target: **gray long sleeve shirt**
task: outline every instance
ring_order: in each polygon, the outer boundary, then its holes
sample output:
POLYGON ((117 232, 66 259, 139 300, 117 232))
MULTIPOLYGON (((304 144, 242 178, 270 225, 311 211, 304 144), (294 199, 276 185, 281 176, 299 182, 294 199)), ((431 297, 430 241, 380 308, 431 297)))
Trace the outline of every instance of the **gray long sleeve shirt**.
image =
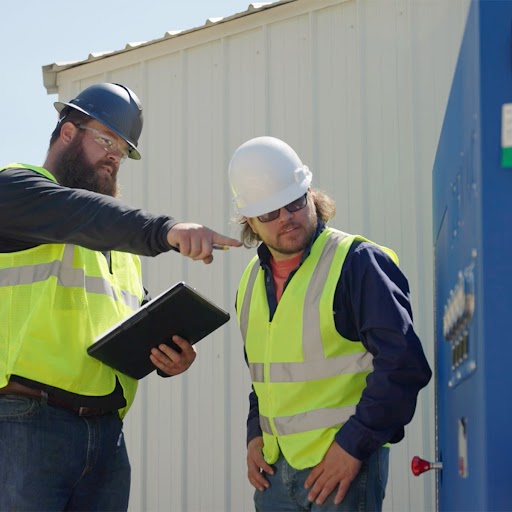
POLYGON ((166 238, 167 232, 177 221, 171 217, 164 215, 154 215, 143 210, 130 207, 115 198, 84 190, 64 187, 31 170, 14 168, 0 172, 0 253, 20 251, 46 243, 72 243, 93 250, 104 252, 114 250, 127 252, 145 256, 155 256, 171 249, 166 238))

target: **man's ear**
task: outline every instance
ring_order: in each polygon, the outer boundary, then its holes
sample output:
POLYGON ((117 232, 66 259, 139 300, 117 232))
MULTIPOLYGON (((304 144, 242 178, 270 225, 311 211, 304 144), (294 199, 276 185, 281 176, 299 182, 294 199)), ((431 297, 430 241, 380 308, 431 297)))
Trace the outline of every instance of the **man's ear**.
POLYGON ((71 142, 71 141, 74 137, 77 129, 75 125, 70 122, 66 122, 62 125, 60 133, 60 138, 67 144, 71 142))
POLYGON ((256 232, 254 222, 252 218, 245 217, 245 219, 248 224, 251 228, 254 233, 257 234, 257 230, 256 232))

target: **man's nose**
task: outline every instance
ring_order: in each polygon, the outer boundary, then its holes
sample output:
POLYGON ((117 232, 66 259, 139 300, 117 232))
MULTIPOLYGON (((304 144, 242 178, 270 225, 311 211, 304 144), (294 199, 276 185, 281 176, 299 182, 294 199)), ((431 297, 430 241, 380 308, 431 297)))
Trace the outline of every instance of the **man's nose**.
POLYGON ((112 150, 107 152, 107 158, 112 161, 117 163, 119 165, 122 160, 122 154, 120 150, 118 149, 114 149, 112 150))
POLYGON ((280 210, 280 215, 279 217, 280 221, 288 221, 292 216, 293 218, 293 212, 289 212, 285 207, 282 207, 280 210))

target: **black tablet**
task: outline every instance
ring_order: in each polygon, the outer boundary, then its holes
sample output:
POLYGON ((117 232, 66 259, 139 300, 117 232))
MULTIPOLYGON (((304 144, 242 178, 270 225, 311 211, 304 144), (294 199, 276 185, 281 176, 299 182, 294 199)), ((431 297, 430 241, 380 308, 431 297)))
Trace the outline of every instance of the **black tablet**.
POLYGON ((88 354, 108 365, 136 379, 141 379, 156 369, 149 358, 152 348, 164 343, 179 351, 179 347, 170 339, 177 334, 193 344, 202 339, 230 320, 229 314, 184 282, 180 282, 147 303, 131 315, 95 339, 94 343, 87 349, 88 354))

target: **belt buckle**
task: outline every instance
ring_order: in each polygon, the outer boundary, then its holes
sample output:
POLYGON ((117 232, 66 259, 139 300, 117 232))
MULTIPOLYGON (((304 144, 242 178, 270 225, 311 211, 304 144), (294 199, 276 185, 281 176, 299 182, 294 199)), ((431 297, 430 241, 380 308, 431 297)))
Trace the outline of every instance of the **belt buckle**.
POLYGON ((100 408, 95 408, 80 406, 77 412, 79 417, 101 416, 102 416, 109 413, 105 410, 100 408))
POLYGON ((90 412, 90 408, 81 406, 78 410, 78 416, 82 417, 84 416, 88 416, 90 412))

